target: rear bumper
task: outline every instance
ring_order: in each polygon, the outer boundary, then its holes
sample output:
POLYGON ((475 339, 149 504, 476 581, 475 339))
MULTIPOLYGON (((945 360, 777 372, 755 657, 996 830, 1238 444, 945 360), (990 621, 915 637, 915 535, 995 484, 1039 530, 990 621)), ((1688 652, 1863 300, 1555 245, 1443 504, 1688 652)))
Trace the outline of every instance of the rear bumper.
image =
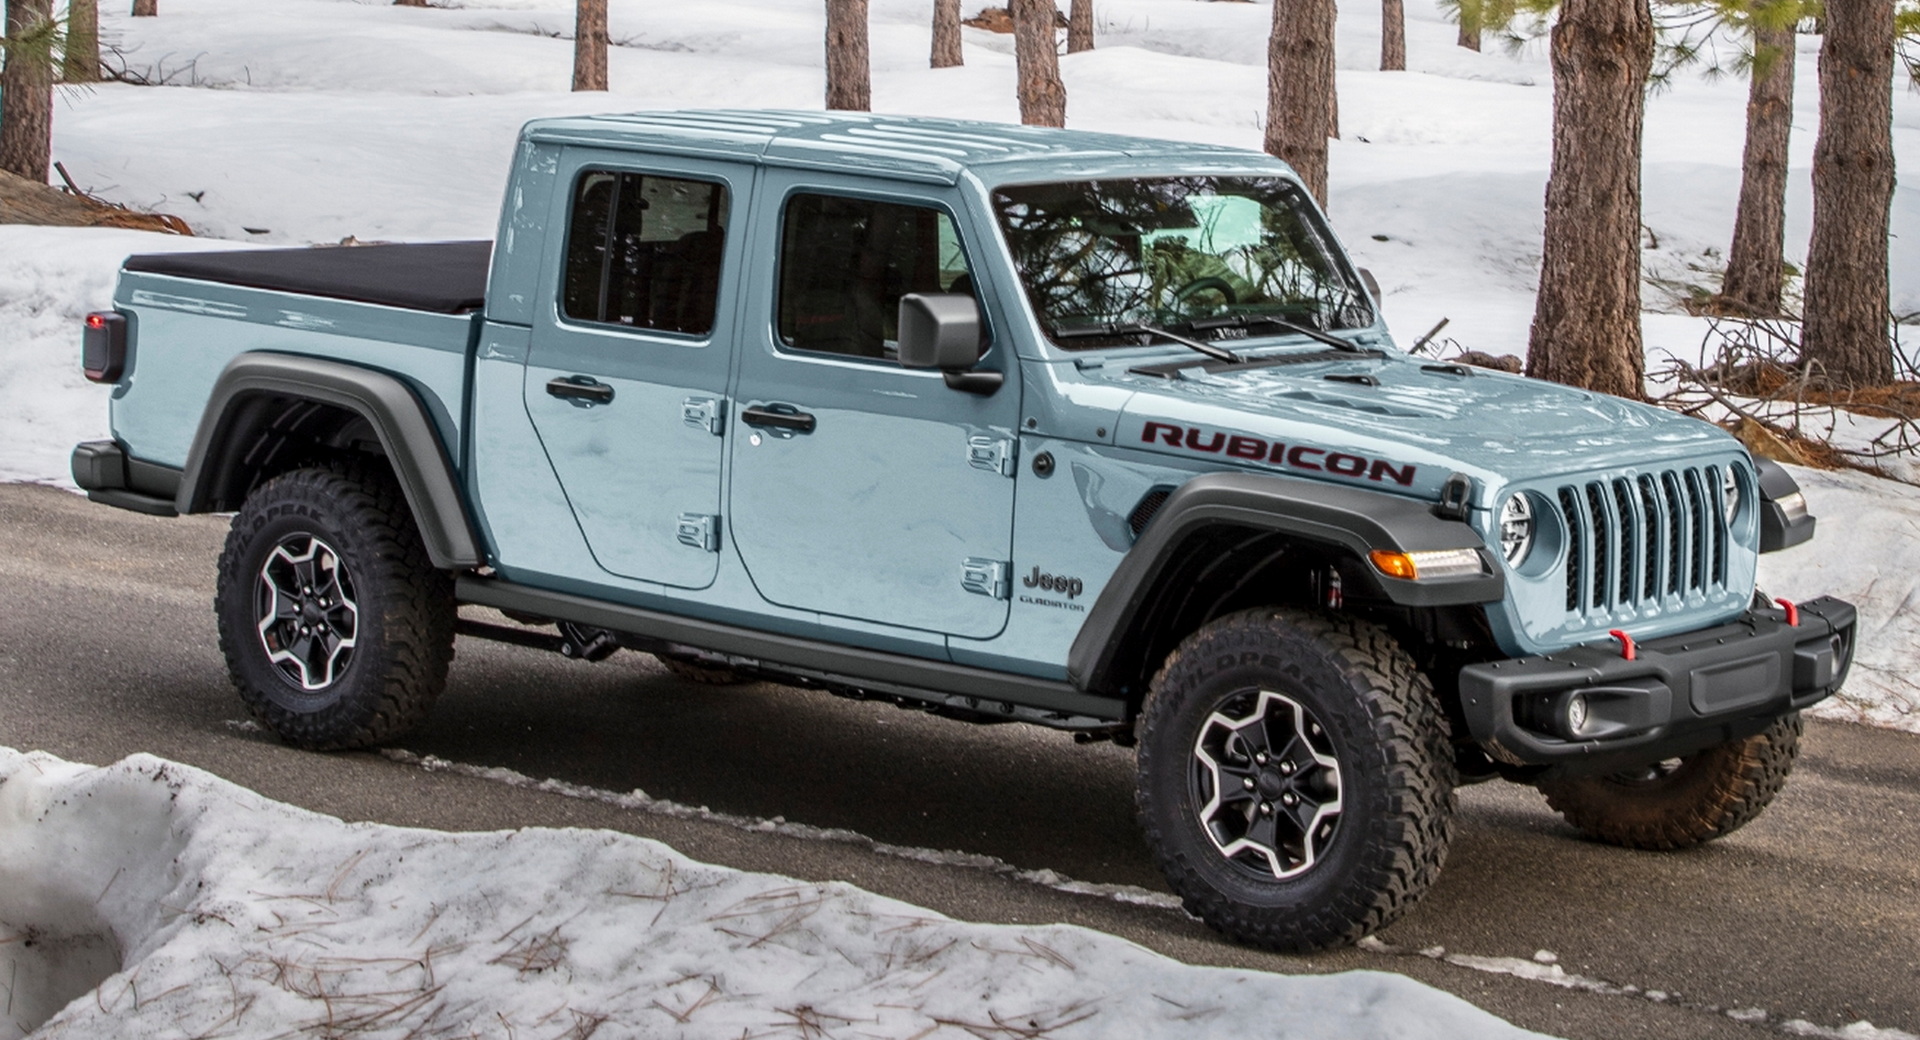
POLYGON ((1567 773, 1608 772, 1683 754, 1760 731, 1781 715, 1812 705, 1840 688, 1853 658, 1856 614, 1851 604, 1825 597, 1797 605, 1798 625, 1789 625, 1786 611, 1756 609, 1728 624, 1640 644, 1635 660, 1626 660, 1617 644, 1584 645, 1543 656, 1477 664, 1463 668, 1459 678, 1461 705, 1473 738, 1495 761, 1515 766, 1554 766, 1567 773))
POLYGON ((116 440, 85 442, 77 445, 71 456, 71 470, 75 483, 93 501, 148 514, 171 517, 177 515, 174 498, 180 479, 180 471, 132 458, 116 440))

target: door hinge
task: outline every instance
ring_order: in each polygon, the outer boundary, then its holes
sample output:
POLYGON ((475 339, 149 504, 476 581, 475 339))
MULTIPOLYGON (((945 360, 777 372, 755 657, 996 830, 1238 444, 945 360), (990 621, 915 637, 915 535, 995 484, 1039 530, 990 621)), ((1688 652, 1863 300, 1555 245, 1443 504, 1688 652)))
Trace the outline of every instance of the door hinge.
POLYGON ((1015 444, 1012 440, 985 436, 972 436, 968 442, 968 462, 974 468, 1010 477, 1014 475, 1016 460, 1015 444))
POLYGON ((979 558, 966 558, 962 564, 961 585, 966 591, 996 599, 1010 599, 1011 585, 1009 578, 1011 565, 1009 561, 992 560, 979 558))
POLYGON ((719 551, 720 517, 706 514, 682 513, 677 518, 676 528, 678 541, 682 544, 708 552, 719 551))
POLYGON ((690 398, 683 400, 682 415, 684 424, 690 427, 704 429, 716 436, 724 434, 725 410, 720 400, 709 398, 690 398))

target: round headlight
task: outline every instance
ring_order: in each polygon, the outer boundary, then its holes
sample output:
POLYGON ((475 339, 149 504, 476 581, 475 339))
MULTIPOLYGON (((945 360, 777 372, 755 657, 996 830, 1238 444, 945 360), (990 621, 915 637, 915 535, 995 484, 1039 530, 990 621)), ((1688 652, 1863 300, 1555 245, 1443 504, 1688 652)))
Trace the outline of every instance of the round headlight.
POLYGON ((1731 466, 1722 469, 1722 503, 1726 522, 1729 527, 1736 521, 1741 505, 1741 486, 1735 471, 1731 466))
POLYGON ((1510 496, 1502 506, 1499 521, 1499 536, 1504 557, 1510 566, 1517 566, 1526 559, 1533 545, 1535 532, 1535 523, 1532 504, 1528 496, 1522 493, 1510 496))

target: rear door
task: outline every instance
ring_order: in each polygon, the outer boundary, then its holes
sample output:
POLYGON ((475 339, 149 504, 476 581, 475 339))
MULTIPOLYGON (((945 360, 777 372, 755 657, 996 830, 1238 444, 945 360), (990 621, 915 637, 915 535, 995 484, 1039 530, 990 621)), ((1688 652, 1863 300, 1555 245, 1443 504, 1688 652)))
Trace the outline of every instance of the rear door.
POLYGON ((686 588, 706 588, 717 575, 723 434, 735 327, 736 282, 744 265, 738 233, 752 185, 752 166, 569 148, 562 159, 563 211, 553 218, 565 229, 557 281, 535 321, 524 390, 525 406, 598 564, 612 574, 686 588))
MULTIPOLYGON (((765 173, 754 239, 771 246, 778 264, 759 263, 746 303, 734 406, 730 501, 732 534, 755 586, 772 603, 855 619, 973 638, 996 636, 1007 621, 1013 496, 1012 457, 1019 388, 1011 380, 991 397, 951 390, 939 372, 903 368, 893 357, 898 298, 906 292, 972 292, 967 231, 952 195, 935 190, 863 195, 819 186, 811 175, 769 168, 765 173)), ((990 351, 982 364, 1001 366, 990 351)))

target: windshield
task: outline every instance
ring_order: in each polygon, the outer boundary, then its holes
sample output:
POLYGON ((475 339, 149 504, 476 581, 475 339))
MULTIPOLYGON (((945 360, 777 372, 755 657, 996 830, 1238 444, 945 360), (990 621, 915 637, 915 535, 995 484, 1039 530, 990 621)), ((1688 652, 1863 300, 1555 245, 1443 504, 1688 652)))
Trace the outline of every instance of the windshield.
POLYGON ((1322 330, 1363 328, 1373 324, 1371 306, 1295 184, 1277 177, 1177 177, 1054 183, 1001 187, 993 193, 994 204, 1030 299, 1050 337, 1065 348, 1082 349, 1138 342, 1139 332, 1124 327, 1150 325, 1195 329, 1223 338, 1240 338, 1260 329, 1263 316, 1322 330), (1107 324, 1123 327, 1110 335, 1088 334, 1107 324))

